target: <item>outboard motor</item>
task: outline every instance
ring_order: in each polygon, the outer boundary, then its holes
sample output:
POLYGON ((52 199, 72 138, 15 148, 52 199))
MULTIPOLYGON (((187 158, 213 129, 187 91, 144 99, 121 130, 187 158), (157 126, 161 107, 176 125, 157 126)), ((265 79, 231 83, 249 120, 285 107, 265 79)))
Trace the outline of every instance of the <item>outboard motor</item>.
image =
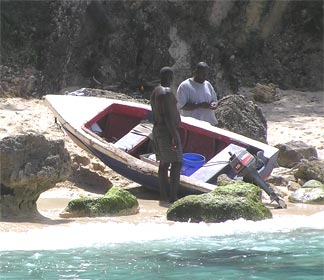
POLYGON ((287 208, 286 202, 280 198, 278 196, 270 186, 262 179, 260 175, 257 171, 257 166, 258 160, 251 154, 246 150, 238 152, 238 155, 229 152, 230 156, 229 164, 237 175, 243 177, 243 181, 254 184, 258 186, 266 192, 270 197, 271 203, 275 200, 278 204, 278 208, 287 208))

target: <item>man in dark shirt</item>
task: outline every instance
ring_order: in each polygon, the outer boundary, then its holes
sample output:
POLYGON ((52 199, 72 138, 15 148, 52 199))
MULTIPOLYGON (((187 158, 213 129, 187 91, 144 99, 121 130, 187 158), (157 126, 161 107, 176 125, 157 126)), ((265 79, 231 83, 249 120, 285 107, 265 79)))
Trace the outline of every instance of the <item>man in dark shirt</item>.
POLYGON ((167 201, 168 197, 167 193, 168 177, 168 170, 171 164, 170 175, 170 196, 169 201, 173 202, 177 200, 177 194, 179 185, 181 166, 182 168, 182 147, 179 132, 179 128, 181 119, 177 107, 177 100, 170 88, 173 78, 173 70, 169 67, 163 67, 160 71, 161 84, 154 89, 151 96, 151 104, 153 115, 153 120, 154 124, 153 131, 153 136, 156 158, 160 161, 158 175, 159 175, 160 195, 161 201, 167 201))

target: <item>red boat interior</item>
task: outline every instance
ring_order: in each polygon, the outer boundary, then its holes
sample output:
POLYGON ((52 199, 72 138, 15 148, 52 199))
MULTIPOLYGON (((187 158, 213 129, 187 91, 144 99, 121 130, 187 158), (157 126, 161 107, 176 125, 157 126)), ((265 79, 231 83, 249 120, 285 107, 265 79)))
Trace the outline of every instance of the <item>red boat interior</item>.
MULTIPOLYGON (((141 108, 129 106, 121 104, 113 104, 107 108, 85 124, 86 129, 91 130, 92 125, 96 123, 100 127, 101 133, 96 132, 99 136, 109 142, 118 143, 123 138, 129 137, 124 141, 134 142, 139 141, 138 146, 136 143, 132 143, 132 149, 128 150, 129 153, 137 157, 142 154, 153 153, 152 142, 148 136, 144 136, 142 140, 140 141, 136 139, 138 134, 136 133, 129 136, 130 132, 145 120, 148 125, 151 117, 151 111, 141 108)), ((180 134, 182 141, 184 153, 197 153, 205 156, 207 162, 208 161, 230 144, 230 139, 212 132, 203 128, 191 125, 186 123, 181 123, 180 134)))

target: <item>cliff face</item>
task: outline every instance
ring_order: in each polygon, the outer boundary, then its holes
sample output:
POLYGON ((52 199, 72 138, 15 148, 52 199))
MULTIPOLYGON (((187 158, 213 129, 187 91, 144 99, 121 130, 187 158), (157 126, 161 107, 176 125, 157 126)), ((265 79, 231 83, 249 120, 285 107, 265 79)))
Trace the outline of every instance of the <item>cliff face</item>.
POLYGON ((283 88, 307 90, 323 90, 323 1, 219 1, 29 1, 1 1, 1 37, 2 81, 0 94, 12 89, 14 76, 23 76, 29 86, 25 95, 40 95, 57 92, 70 87, 93 87, 106 88, 129 92, 138 91, 144 87, 144 92, 149 93, 158 80, 159 69, 167 64, 175 68, 175 86, 190 75, 195 64, 200 61, 206 61, 212 68, 210 79, 217 89, 220 97, 236 91, 239 86, 252 86, 256 83, 274 83, 283 88), (29 81, 31 74, 34 80, 29 81))

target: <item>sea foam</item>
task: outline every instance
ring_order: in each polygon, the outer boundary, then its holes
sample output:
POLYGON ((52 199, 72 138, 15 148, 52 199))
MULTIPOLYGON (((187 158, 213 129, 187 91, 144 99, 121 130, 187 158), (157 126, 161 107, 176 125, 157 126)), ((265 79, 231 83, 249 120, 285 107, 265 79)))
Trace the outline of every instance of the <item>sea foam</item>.
POLYGON ((275 217, 274 218, 256 222, 239 219, 234 221, 230 220, 223 223, 175 223, 171 224, 163 223, 135 223, 101 222, 77 223, 72 223, 68 225, 52 226, 41 228, 33 229, 23 232, 0 232, 0 251, 23 250, 56 250, 83 247, 103 246, 107 244, 134 242, 147 242, 168 239, 180 239, 206 237, 218 237, 245 234, 274 233, 289 232, 298 229, 309 229, 324 230, 324 211, 309 216, 297 215, 287 215, 275 217))

